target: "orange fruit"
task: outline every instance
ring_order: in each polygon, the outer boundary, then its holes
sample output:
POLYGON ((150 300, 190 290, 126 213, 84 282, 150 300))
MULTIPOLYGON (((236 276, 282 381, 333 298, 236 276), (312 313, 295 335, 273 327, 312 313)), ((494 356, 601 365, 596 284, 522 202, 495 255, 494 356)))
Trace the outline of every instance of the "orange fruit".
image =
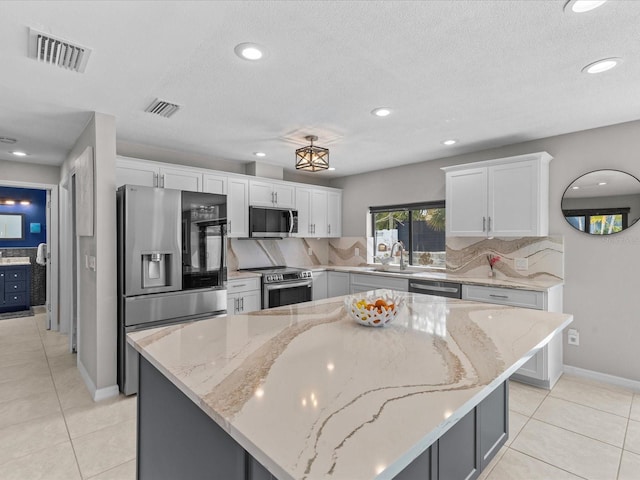
POLYGON ((378 307, 385 307, 387 306, 387 302, 383 299, 378 299, 377 301, 376 299, 375 306, 378 307))

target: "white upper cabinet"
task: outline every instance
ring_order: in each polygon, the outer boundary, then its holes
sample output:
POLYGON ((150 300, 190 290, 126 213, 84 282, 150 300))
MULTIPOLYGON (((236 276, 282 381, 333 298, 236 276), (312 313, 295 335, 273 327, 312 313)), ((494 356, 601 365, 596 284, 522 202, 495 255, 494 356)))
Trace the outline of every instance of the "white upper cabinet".
POLYGON ((518 236, 544 236, 548 234, 549 184, 549 163, 552 158, 546 151, 526 155, 442 168, 446 173, 446 235, 451 236, 500 236, 505 237, 518 236))
POLYGON ((176 189, 181 190, 198 192, 202 191, 202 173, 184 168, 168 168, 162 167, 159 169, 160 181, 159 186, 163 188, 176 189))
POLYGON ((116 188, 126 184, 175 189, 191 191, 202 191, 202 178, 203 176, 201 172, 187 167, 159 165, 154 162, 143 161, 121 157, 118 156, 116 166, 116 188))
POLYGON ((214 174, 203 174, 203 192, 209 193, 222 194, 227 194, 227 176, 214 174))
POLYGON ((291 185, 273 182, 254 180, 250 180, 249 185, 250 191, 249 195, 250 205, 255 206, 282 208, 295 208, 295 188, 291 185))
POLYGON ((298 212, 298 237, 314 237, 318 238, 331 237, 339 237, 341 234, 341 223, 342 213, 341 209, 342 201, 342 197, 341 192, 329 189, 300 187, 296 187, 296 208, 298 212))
POLYGON ((341 237, 342 233, 342 192, 332 191, 328 191, 328 207, 327 214, 328 232, 327 230, 328 237, 341 237))
POLYGON ((228 237, 241 237, 245 238, 249 236, 248 227, 249 193, 249 183, 247 179, 239 177, 230 176, 227 180, 227 186, 228 190, 227 197, 228 237))

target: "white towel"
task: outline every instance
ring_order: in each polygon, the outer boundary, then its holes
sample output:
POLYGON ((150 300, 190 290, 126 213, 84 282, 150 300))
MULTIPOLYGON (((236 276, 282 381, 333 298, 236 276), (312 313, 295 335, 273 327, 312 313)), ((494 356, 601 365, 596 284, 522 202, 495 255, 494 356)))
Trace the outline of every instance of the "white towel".
POLYGON ((47 247, 46 243, 40 243, 37 248, 37 250, 36 263, 40 265, 46 265, 46 253, 47 247))

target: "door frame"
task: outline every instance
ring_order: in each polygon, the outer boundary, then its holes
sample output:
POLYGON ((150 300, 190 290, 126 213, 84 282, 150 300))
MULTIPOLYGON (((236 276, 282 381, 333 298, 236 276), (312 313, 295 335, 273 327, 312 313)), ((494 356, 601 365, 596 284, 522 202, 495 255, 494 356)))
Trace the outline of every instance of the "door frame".
POLYGON ((46 191, 49 204, 46 207, 46 213, 49 224, 46 225, 46 232, 47 254, 49 257, 46 291, 47 325, 47 329, 58 331, 60 327, 59 306, 59 278, 59 186, 56 184, 52 184, 5 180, 1 180, 0 185, 8 187, 36 189, 46 191))

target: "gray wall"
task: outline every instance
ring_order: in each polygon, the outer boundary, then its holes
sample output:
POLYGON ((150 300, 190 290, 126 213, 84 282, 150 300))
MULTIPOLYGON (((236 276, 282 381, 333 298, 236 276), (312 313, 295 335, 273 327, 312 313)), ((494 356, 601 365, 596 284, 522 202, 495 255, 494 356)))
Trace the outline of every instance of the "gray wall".
POLYGON ((116 141, 115 118, 109 115, 96 113, 79 138, 62 167, 62 177, 65 178, 87 146, 94 148, 94 237, 79 237, 78 243, 80 262, 78 283, 79 287, 78 329, 78 361, 85 369, 97 390, 116 386, 117 349, 116 274, 116 246, 115 171, 116 141), (90 270, 84 267, 85 255, 96 256, 96 271, 90 270))
POLYGON ((550 234, 565 236, 565 266, 564 311, 573 314, 575 318, 573 326, 580 331, 580 347, 568 346, 564 342, 564 364, 640 381, 640 355, 638 351, 640 324, 636 303, 638 278, 640 274, 640 224, 607 238, 590 236, 577 231, 565 221, 560 208, 562 194, 567 186, 580 175, 598 169, 618 169, 640 178, 640 163, 637 156, 640 151, 640 121, 611 126, 543 139, 470 154, 337 179, 331 185, 343 189, 343 236, 361 236, 365 234, 366 213, 369 206, 441 199, 445 197, 444 175, 440 166, 474 162, 545 150, 554 157, 550 165, 550 234))

